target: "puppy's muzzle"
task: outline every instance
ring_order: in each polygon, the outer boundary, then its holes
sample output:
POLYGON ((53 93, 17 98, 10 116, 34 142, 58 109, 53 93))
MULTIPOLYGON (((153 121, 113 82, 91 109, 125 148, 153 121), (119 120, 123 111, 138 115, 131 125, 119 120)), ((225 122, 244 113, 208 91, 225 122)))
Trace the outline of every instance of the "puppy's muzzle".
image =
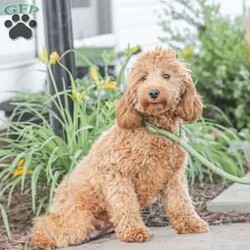
POLYGON ((153 89, 148 92, 148 93, 151 99, 155 100, 156 99, 157 99, 160 93, 161 92, 157 89, 153 89))

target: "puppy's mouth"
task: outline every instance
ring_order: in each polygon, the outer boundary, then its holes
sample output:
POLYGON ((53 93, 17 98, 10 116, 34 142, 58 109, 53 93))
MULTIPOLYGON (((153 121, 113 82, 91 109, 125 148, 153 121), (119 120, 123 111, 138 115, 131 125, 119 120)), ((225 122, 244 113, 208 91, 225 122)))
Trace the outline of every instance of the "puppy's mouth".
POLYGON ((160 99, 156 100, 148 100, 144 102, 140 103, 138 103, 136 107, 137 111, 138 111, 143 114, 147 114, 152 115, 152 114, 157 115, 164 113, 167 107, 166 106, 166 102, 165 104, 164 100, 159 100, 160 99))
POLYGON ((161 100, 157 99, 153 100, 151 100, 150 99, 149 104, 154 104, 152 105, 156 104, 160 104, 163 103, 161 100))

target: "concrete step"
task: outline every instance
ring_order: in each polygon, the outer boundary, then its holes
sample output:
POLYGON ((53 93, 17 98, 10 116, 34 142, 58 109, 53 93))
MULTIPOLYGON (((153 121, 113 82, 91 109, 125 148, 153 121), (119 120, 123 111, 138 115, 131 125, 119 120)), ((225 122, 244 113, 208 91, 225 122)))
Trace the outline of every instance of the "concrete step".
MULTIPOLYGON (((236 183, 230 186, 230 187, 220 194, 207 205, 207 209, 212 212, 235 212, 246 213, 250 213, 250 185, 244 185, 236 183)), ((250 179, 250 173, 249 173, 244 177, 250 179)))
POLYGON ((115 239, 114 233, 105 237, 82 245, 64 248, 64 250, 130 250, 201 250, 243 250, 250 249, 250 224, 233 224, 229 225, 223 225, 215 226, 211 227, 211 232, 207 233, 199 234, 189 234, 177 235, 171 227, 150 228, 154 235, 150 242, 143 243, 125 243, 115 239))

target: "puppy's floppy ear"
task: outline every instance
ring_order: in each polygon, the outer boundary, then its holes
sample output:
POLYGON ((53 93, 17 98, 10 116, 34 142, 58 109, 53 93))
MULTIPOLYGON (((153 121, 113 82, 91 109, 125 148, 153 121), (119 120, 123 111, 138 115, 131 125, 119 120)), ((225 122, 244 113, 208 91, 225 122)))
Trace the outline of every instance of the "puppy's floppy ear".
POLYGON ((185 121, 193 121, 197 119, 201 116, 203 109, 203 104, 201 96, 197 92, 194 85, 190 75, 185 75, 183 78, 182 82, 184 89, 180 103, 177 109, 177 116, 184 120, 185 121))
POLYGON ((142 124, 142 119, 139 113, 135 110, 136 96, 135 97, 136 89, 131 87, 124 93, 124 94, 118 102, 116 106, 116 115, 118 126, 122 128, 128 129, 137 128, 141 126, 142 124))

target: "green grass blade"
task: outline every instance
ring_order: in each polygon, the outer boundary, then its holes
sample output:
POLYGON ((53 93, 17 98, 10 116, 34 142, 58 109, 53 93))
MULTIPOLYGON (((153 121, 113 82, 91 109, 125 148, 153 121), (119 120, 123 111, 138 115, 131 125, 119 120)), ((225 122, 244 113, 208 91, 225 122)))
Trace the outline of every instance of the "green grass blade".
POLYGON ((0 202, 1 217, 2 216, 3 223, 9 239, 11 239, 11 235, 10 230, 8 218, 7 214, 4 208, 0 202))

